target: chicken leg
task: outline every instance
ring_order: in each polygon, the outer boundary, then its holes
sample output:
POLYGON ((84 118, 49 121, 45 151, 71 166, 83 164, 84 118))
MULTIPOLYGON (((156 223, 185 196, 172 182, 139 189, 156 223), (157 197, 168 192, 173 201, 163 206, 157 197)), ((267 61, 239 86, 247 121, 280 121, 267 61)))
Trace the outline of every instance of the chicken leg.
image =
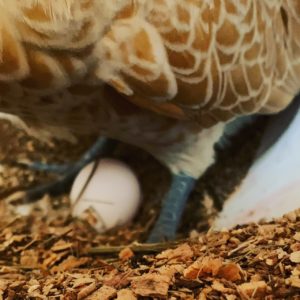
POLYGON ((23 199, 23 202, 28 203, 36 201, 40 198, 45 194, 49 194, 55 196, 67 191, 76 176, 83 167, 97 158, 105 156, 112 152, 115 147, 117 143, 115 140, 109 139, 103 137, 99 137, 91 148, 87 150, 77 162, 70 166, 66 165, 50 165, 37 163, 33 163, 30 167, 34 169, 46 171, 52 171, 64 174, 61 178, 56 181, 46 184, 38 186, 32 189, 27 190, 23 199))

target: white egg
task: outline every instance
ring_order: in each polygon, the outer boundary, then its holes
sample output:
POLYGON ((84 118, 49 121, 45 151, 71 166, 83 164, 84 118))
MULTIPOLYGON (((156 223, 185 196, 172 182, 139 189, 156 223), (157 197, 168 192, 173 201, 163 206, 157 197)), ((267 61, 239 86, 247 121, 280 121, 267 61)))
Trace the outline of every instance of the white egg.
POLYGON ((139 207, 141 196, 140 186, 136 176, 130 168, 123 163, 119 161, 111 159, 103 159, 98 162, 94 162, 89 164, 80 171, 73 184, 70 195, 73 216, 86 219, 94 228, 100 232, 128 223, 135 215, 139 207), (92 173, 94 168, 94 173, 92 173))

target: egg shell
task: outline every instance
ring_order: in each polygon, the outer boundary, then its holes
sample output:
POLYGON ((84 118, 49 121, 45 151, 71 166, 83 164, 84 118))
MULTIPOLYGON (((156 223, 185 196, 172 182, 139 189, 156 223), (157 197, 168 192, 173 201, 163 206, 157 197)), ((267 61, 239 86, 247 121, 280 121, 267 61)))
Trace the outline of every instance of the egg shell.
POLYGON ((101 159, 100 161, 90 163, 81 170, 77 176, 73 184, 70 195, 73 216, 85 219, 89 218, 89 222, 98 232, 103 232, 109 229, 126 224, 134 217, 139 207, 141 196, 140 186, 137 178, 133 171, 125 164, 117 160, 111 159, 101 159), (95 171, 80 197, 78 198, 92 171, 95 165, 95 171))

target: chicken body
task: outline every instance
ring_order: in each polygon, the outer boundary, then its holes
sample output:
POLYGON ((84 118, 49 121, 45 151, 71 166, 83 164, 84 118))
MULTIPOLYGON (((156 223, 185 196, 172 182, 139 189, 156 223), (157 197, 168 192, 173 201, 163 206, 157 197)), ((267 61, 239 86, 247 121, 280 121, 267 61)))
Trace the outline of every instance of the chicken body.
POLYGON ((213 144, 221 137, 225 122, 238 116, 256 113, 274 113, 285 108, 299 91, 300 57, 300 4, 297 0, 94 0, 0 0, 0 110, 20 117, 32 127, 58 132, 62 127, 77 135, 95 133, 114 138, 139 146, 150 152, 176 173, 182 172, 197 179, 213 161, 213 144))

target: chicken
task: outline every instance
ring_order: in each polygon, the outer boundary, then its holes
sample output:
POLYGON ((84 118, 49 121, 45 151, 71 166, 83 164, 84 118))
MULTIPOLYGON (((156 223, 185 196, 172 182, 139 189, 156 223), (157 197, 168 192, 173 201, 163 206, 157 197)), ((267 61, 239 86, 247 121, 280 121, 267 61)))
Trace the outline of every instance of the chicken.
POLYGON ((168 167, 173 175, 173 182, 164 202, 161 214, 148 241, 156 241, 165 238, 174 238, 183 208, 194 183, 214 160, 213 146, 221 137, 226 123, 238 116, 275 113, 285 108, 299 91, 300 83, 298 76, 300 69, 300 4, 297 0, 90 0, 0 0, 0 111, 18 116, 33 128, 54 132, 66 130, 77 135, 94 133, 138 146, 148 151, 168 167))

